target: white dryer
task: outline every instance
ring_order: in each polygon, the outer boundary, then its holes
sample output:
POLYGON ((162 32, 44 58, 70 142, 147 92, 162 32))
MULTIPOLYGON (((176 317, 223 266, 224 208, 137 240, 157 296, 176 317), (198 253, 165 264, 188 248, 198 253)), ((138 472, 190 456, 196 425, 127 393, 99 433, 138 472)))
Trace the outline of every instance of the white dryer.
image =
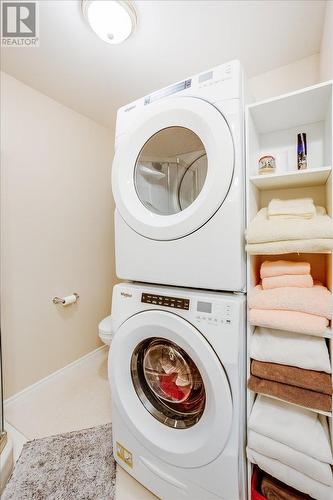
POLYGON ((116 133, 116 145, 112 178, 113 192, 116 205, 115 216, 116 271, 119 278, 130 280, 227 291, 240 291, 245 289, 244 221, 245 204, 244 127, 244 81, 243 72, 237 60, 187 79, 136 101, 119 109, 117 116, 116 133))
POLYGON ((160 498, 168 500, 188 499, 195 500, 246 500, 246 481, 244 449, 245 435, 245 299, 243 295, 196 291, 186 289, 125 283, 114 286, 112 313, 114 332, 109 358, 109 374, 112 396, 112 418, 114 455, 119 465, 160 498))

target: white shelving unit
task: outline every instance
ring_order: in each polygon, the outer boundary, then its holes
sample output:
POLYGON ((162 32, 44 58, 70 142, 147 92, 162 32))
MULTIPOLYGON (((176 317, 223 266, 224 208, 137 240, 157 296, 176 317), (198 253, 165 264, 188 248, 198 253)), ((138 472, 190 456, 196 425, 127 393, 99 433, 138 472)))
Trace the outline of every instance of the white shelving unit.
MULTIPOLYGON (((246 165, 247 225, 261 208, 267 206, 272 198, 288 199, 292 198, 311 197, 317 205, 326 207, 327 212, 332 218, 333 210, 332 166, 333 162, 332 137, 332 100, 333 82, 326 82, 285 95, 249 105, 246 110, 246 165), (265 154, 278 155, 283 152, 288 164, 280 166, 275 173, 258 175, 258 159, 265 154), (307 133, 308 170, 297 171, 297 134, 302 132, 307 133)), ((274 255, 252 255, 247 258, 247 292, 259 283, 260 266, 263 261, 280 259, 310 262, 313 277, 323 282, 332 292, 333 284, 332 252, 318 253, 274 255)), ((333 363, 333 342, 332 329, 328 327, 326 335, 332 365, 333 363)), ((249 416, 255 397, 253 391, 247 391, 247 416, 249 416)), ((332 444, 333 443, 332 413, 319 412, 328 416, 332 444)), ((249 347, 254 328, 247 324, 247 343, 249 347)), ((248 484, 251 484, 252 467, 249 463, 248 472, 248 484)), ((247 363, 247 371, 250 376, 250 359, 248 350, 247 363)), ((251 495, 249 486, 249 500, 251 495)))

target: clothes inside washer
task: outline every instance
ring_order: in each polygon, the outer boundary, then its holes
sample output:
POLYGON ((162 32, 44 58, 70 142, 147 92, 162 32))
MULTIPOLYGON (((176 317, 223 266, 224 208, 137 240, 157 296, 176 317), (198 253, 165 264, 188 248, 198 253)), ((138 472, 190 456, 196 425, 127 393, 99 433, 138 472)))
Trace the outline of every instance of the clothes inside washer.
POLYGON ((176 381, 177 377, 177 373, 173 373, 167 374, 163 374, 159 375, 160 381, 160 386, 162 390, 168 398, 172 398, 172 399, 180 401, 187 397, 189 392, 185 386, 181 388, 177 385, 176 381))
POLYGON ((176 363, 172 363, 169 358, 162 357, 161 364, 162 368, 165 373, 169 375, 175 373, 176 377, 175 383, 179 386, 185 386, 190 385, 191 381, 191 377, 188 368, 188 366, 183 363, 178 359, 176 359, 176 363))
POLYGON ((192 389, 194 389, 198 371, 189 357, 178 348, 170 343, 163 340, 156 340, 148 349, 145 356, 145 371, 147 380, 150 386, 159 397, 170 402, 185 402, 190 396, 192 389))

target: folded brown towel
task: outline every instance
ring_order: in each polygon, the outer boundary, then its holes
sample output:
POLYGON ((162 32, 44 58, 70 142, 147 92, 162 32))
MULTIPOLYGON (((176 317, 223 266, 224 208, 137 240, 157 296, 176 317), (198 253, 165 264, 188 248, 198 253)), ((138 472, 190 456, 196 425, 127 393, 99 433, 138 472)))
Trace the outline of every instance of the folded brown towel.
POLYGON ((253 391, 261 394, 273 396, 285 401, 313 409, 330 412, 332 408, 332 396, 301 388, 285 384, 264 379, 251 375, 248 384, 248 388, 253 391))
POLYGON ((312 370, 304 369, 296 367, 268 362, 263 362, 255 360, 252 360, 251 365, 251 374, 264 379, 282 383, 330 395, 333 393, 331 374, 312 370))
POLYGON ((313 498, 286 485, 280 481, 272 477, 265 474, 262 479, 261 484, 261 493, 269 500, 303 500, 310 499, 313 498))

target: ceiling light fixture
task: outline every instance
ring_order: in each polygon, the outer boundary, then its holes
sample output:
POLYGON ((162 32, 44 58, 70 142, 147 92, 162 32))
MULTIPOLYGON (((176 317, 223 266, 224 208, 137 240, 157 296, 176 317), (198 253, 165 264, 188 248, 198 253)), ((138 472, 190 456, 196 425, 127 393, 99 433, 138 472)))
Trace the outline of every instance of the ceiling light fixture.
POLYGON ((103 41, 112 44, 119 44, 126 40, 134 30, 136 25, 136 13, 131 1, 103 0, 82 0, 82 10, 85 18, 92 29, 103 41))

